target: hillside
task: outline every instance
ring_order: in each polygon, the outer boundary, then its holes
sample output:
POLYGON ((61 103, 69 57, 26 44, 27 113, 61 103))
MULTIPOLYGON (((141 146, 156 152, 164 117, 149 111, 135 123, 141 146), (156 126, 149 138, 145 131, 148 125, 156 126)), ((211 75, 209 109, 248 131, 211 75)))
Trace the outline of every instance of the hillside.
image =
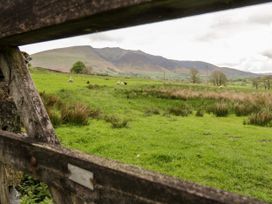
POLYGON ((202 77, 205 77, 215 70, 222 70, 227 76, 227 77, 232 79, 239 78, 244 78, 256 76, 255 74, 225 67, 221 67, 208 63, 200 61, 185 61, 173 60, 158 56, 151 55, 138 50, 137 51, 121 49, 122 48, 93 48, 90 46, 76 46, 78 47, 73 47, 50 50, 38 53, 32 55, 32 65, 36 67, 40 67, 65 72, 69 72, 70 69, 73 63, 79 60, 84 62, 89 70, 95 73, 120 74, 133 75, 131 74, 150 75, 161 77, 166 73, 167 75, 175 78, 188 76, 191 68, 197 69, 202 77))
POLYGON ((87 68, 97 73, 105 73, 110 71, 110 69, 116 69, 113 71, 119 72, 115 67, 111 62, 106 60, 99 56, 95 49, 89 46, 79 46, 77 47, 73 47, 58 49, 51 50, 39 53, 32 55, 32 62, 31 62, 33 66, 46 68, 63 72, 69 72, 72 65, 77 61, 82 61, 86 64, 87 68))

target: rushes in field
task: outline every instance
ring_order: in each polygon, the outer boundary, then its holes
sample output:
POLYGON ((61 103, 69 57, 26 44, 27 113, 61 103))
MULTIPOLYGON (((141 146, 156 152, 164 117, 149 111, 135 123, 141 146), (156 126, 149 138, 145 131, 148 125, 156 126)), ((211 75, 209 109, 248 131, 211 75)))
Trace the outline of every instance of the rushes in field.
POLYGON ((247 103, 238 103, 234 104, 234 111, 237 117, 238 116, 246 116, 259 111, 260 107, 255 104, 247 103))
POLYGON ((203 117, 205 113, 206 112, 202 109, 198 109, 196 112, 195 116, 199 117, 203 117))
POLYGON ((64 124, 65 123, 69 123, 79 125, 87 125, 88 123, 89 116, 90 110, 88 106, 84 104, 80 103, 76 103, 76 104, 68 106, 65 106, 61 111, 61 118, 64 124))
POLYGON ((128 124, 129 120, 127 119, 122 119, 114 115, 109 115, 111 116, 106 115, 105 117, 104 115, 104 120, 107 122, 111 123, 113 129, 114 128, 127 128, 128 126, 128 124))
POLYGON ((59 112, 59 111, 52 109, 48 109, 48 115, 51 121, 53 126, 56 127, 60 126, 62 124, 62 120, 61 115, 59 112))
POLYGON ((262 126, 266 126, 271 127, 272 125, 272 114, 271 110, 267 109, 265 109, 256 113, 251 114, 249 117, 247 122, 246 123, 248 124, 262 126))
POLYGON ((168 113, 176 116, 187 116, 191 114, 192 114, 192 107, 187 104, 183 103, 177 106, 170 107, 168 110, 168 113))
POLYGON ((148 108, 147 110, 146 108, 144 115, 147 116, 155 115, 159 115, 160 113, 159 109, 155 108, 148 108))
POLYGON ((217 102, 219 103, 216 103, 208 108, 208 112, 211 113, 213 113, 215 116, 220 117, 224 117, 228 115, 229 113, 229 105, 227 103, 221 102, 217 102))
POLYGON ((45 92, 41 92, 43 93, 40 93, 41 98, 46 108, 55 107, 53 106, 60 107, 64 104, 63 103, 59 97, 59 96, 52 94, 46 94, 45 92))

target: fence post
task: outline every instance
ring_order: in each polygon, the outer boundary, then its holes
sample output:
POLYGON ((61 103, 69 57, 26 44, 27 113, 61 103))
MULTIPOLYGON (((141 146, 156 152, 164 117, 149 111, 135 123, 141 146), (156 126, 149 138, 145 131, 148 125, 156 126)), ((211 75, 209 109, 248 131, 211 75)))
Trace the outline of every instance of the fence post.
POLYGON ((7 171, 4 165, 0 163, 0 204, 10 204, 9 199, 9 191, 8 187, 9 187, 7 178, 7 174, 6 170, 7 171))

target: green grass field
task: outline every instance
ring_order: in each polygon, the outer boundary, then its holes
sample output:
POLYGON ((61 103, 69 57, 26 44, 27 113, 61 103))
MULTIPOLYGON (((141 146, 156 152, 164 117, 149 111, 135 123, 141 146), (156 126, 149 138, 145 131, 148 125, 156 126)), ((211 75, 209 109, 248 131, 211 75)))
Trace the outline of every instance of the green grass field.
MULTIPOLYGON (((69 74, 64 74, 38 70, 32 70, 32 76, 39 91, 57 95, 67 103, 73 103, 77 101, 87 104, 91 107, 98 108, 104 113, 128 120, 128 128, 112 128, 110 123, 97 119, 90 119, 88 126, 62 125, 56 128, 57 134, 64 146, 88 153, 134 165, 150 170, 177 177, 181 179, 257 198, 272 203, 272 127, 262 127, 242 124, 246 117, 238 117, 231 113, 228 117, 216 117, 211 114, 206 114, 202 117, 196 117, 193 113, 187 117, 175 116, 166 113, 169 108, 184 102, 179 99, 174 99, 156 97, 150 94, 143 95, 131 90, 140 90, 146 87, 171 86, 182 89, 215 90, 216 88, 205 85, 193 85, 176 82, 166 85, 161 81, 157 81, 135 78, 121 78, 105 76, 95 76, 73 75, 74 83, 68 83, 69 74), (115 84, 118 80, 128 82, 128 86, 119 86, 115 84), (159 110, 159 114, 146 114, 150 108, 159 110), (87 88, 87 81, 98 86, 92 89, 87 88)), ((225 89, 236 91, 240 91, 249 93, 253 91, 250 86, 240 87, 236 85, 225 89)), ((210 100, 189 100, 190 105, 197 107, 204 103, 210 104, 210 100)))

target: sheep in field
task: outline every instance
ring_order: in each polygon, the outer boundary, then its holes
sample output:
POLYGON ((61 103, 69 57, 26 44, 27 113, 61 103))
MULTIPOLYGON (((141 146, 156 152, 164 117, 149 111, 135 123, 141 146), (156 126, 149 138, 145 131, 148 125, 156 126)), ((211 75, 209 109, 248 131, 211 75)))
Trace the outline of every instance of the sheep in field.
POLYGON ((119 81, 118 80, 116 84, 119 85, 127 85, 127 82, 119 81))

